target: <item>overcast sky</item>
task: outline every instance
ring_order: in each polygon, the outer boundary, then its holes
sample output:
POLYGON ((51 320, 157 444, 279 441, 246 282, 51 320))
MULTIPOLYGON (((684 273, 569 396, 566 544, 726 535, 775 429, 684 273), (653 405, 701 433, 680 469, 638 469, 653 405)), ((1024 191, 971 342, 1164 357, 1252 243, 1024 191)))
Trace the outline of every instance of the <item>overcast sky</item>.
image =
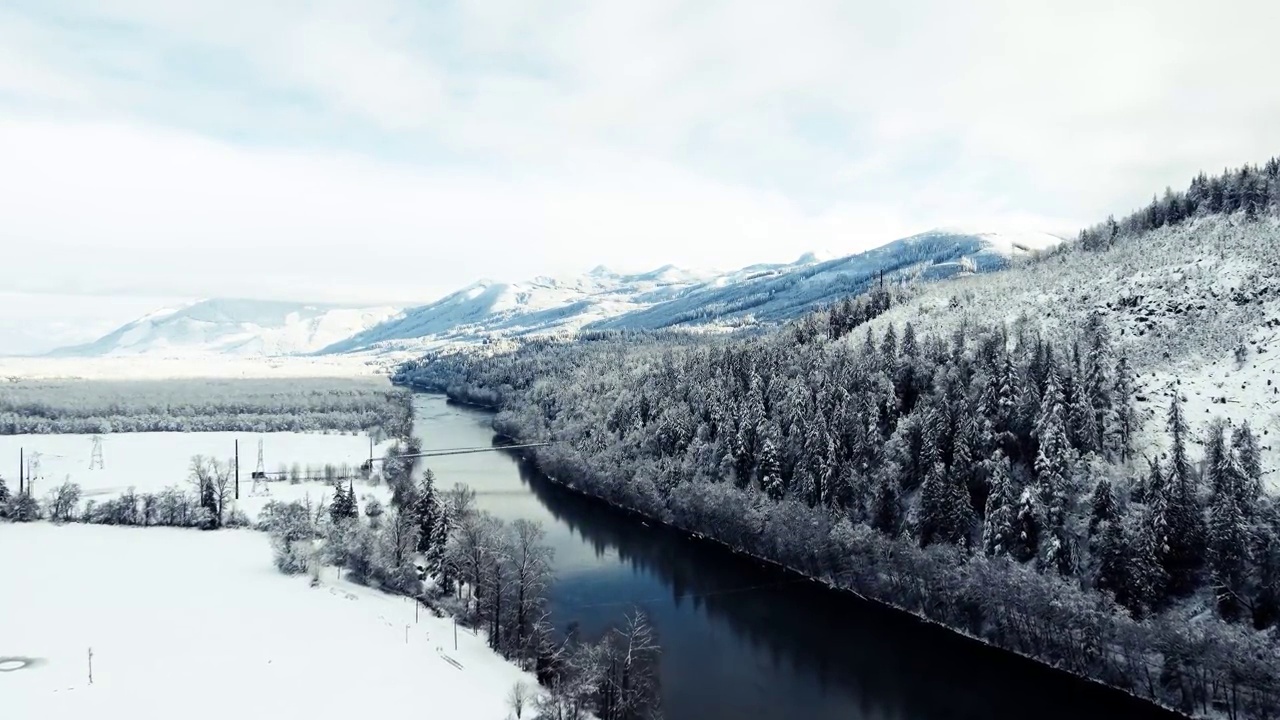
MULTIPOLYGON (((791 260, 810 248, 849 253, 940 225, 1067 232, 1132 207, 1199 170, 1260 161, 1277 151, 1280 104, 1270 55, 1280 15, 1276 2, 901 0, 871 3, 839 0, 453 2, 240 0, 6 0, 0 7, 0 228, 8 293, 44 293, 70 309, 84 293, 130 297, 240 296, 352 302, 424 302, 483 276, 505 280, 582 271, 601 263, 622 270, 669 264, 731 268, 758 261, 791 260)), ((81 299, 84 317, 125 306, 81 299)))

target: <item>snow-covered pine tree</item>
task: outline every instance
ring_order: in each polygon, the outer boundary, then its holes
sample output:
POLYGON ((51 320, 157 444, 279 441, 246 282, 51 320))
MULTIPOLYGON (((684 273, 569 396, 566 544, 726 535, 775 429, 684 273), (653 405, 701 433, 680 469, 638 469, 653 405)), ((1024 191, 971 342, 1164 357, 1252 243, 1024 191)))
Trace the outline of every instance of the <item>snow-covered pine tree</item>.
POLYGON ((1089 353, 1085 363, 1084 389, 1093 412, 1094 427, 1092 432, 1098 452, 1106 452, 1106 441, 1111 431, 1109 425, 1113 407, 1111 370, 1115 363, 1109 329, 1101 313, 1093 311, 1088 320, 1086 331, 1089 353))
POLYGON ((334 495, 329 507, 329 512, 331 520, 336 523, 346 519, 348 515, 347 509, 348 505, 345 487, 338 481, 334 486, 334 495))
POLYGON ((762 489, 768 496, 776 501, 782 499, 786 491, 782 481, 777 451, 773 439, 767 437, 763 440, 760 454, 761 458, 759 464, 759 481, 762 489))
POLYGON ((1042 527, 1034 487, 1028 486, 1022 488, 1018 496, 1015 521, 1016 541, 1011 550, 1010 555, 1019 562, 1026 562, 1036 557, 1042 532, 1042 527))
POLYGON ((1130 574, 1129 583, 1136 605, 1130 610, 1141 610, 1134 615, 1158 610, 1164 606, 1167 597, 1168 577, 1160 563, 1158 543, 1155 530, 1156 525, 1151 520, 1149 516, 1142 519, 1137 528, 1134 539, 1130 561, 1128 566, 1130 574))
POLYGON ((897 472, 881 471, 878 475, 875 486, 875 490, 869 510, 870 522, 872 527, 889 537, 895 537, 900 527, 900 511, 897 472))
POLYGON ((1249 567, 1249 534, 1245 519, 1240 510, 1235 486, 1241 473, 1233 458, 1228 455, 1223 463, 1226 467, 1221 471, 1223 478, 1219 489, 1215 489, 1210 505, 1208 525, 1207 560, 1211 582, 1221 616, 1228 620, 1238 620, 1245 605, 1245 588, 1249 567))
POLYGON ((3 517, 4 507, 9 501, 11 496, 9 490, 3 477, 0 477, 0 517, 3 517))
POLYGON ((1051 353, 1046 352, 1045 388, 1036 425, 1036 431, 1039 447, 1035 462, 1037 493, 1040 504, 1041 527, 1040 531, 1039 564, 1042 569, 1051 568, 1062 574, 1069 574, 1074 571, 1076 561, 1074 542, 1066 526, 1070 506, 1074 495, 1072 485, 1072 450, 1066 434, 1066 411, 1059 371, 1051 353))
POLYGON ((435 477, 433 471, 429 468, 424 471, 415 496, 412 512, 418 524, 418 552, 429 553, 432 545, 437 539, 435 528, 440 513, 435 490, 435 477))
POLYGON ((1110 481, 1104 478, 1097 483, 1091 498, 1091 511, 1089 527, 1089 534, 1091 538, 1096 534, 1097 529, 1101 523, 1116 520, 1118 513, 1110 481))
POLYGON ((921 544, 928 545, 937 542, 946 542, 968 548, 970 532, 973 522, 973 513, 968 492, 959 479, 952 476, 941 462, 936 462, 927 476, 921 490, 919 513, 919 529, 921 544))
POLYGON ((1133 374, 1126 357, 1122 355, 1116 362, 1114 378, 1112 385, 1109 427, 1110 449, 1121 462, 1128 462, 1132 456, 1134 435, 1140 425, 1134 409, 1135 388, 1133 374))
POLYGON ((1018 500, 1012 480, 1009 461, 999 450, 989 462, 990 472, 990 489, 986 500, 982 542, 984 552, 989 556, 1007 556, 1015 554, 1018 539, 1017 522, 1017 504, 1018 500))
POLYGON ((1137 594, 1133 586, 1130 558, 1131 551, 1124 535, 1121 523, 1117 518, 1104 520, 1099 526, 1101 534, 1096 543, 1097 547, 1096 554, 1098 566, 1094 582, 1096 587, 1112 593, 1118 604, 1133 611, 1137 594))
POLYGON ((1203 513, 1199 504, 1198 489, 1186 448, 1188 429, 1182 410, 1182 401, 1175 390, 1168 415, 1168 427, 1171 434, 1170 465, 1168 478, 1160 489, 1162 496, 1158 505, 1163 512, 1164 535, 1157 549, 1161 564, 1169 578, 1171 594, 1184 595, 1194 590, 1197 574, 1203 565, 1205 550, 1205 525, 1203 513))
POLYGON ((1245 585, 1249 568, 1250 534, 1247 521, 1240 505, 1242 495, 1240 488, 1245 482, 1244 471, 1233 454, 1227 449, 1223 422, 1211 424, 1206 444, 1206 461, 1211 489, 1211 495, 1207 528, 1206 558, 1211 582, 1220 613, 1227 620, 1239 619, 1245 603, 1245 585))
POLYGON ((1259 501, 1263 494, 1261 454, 1257 439, 1246 420, 1232 432, 1231 451, 1235 454, 1243 475, 1243 481, 1239 487, 1241 506, 1247 520, 1252 520, 1259 501))
POLYGON ((1061 375, 1063 398, 1066 407, 1064 418, 1067 436, 1071 446, 1081 454, 1098 451, 1098 440, 1096 436, 1096 426, 1091 402, 1085 387, 1078 343, 1073 343, 1069 371, 1061 375))

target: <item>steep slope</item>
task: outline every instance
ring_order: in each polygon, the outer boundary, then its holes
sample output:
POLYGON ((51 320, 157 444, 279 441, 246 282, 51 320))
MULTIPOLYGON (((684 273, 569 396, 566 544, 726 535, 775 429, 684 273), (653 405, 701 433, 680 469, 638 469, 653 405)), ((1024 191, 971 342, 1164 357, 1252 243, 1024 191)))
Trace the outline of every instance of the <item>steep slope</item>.
POLYGON ((1272 485, 1280 486, 1280 396, 1280 252, 1280 222, 1273 218, 1253 221, 1237 216, 1204 218, 1126 238, 1104 251, 1071 250, 997 274, 959 279, 946 285, 918 286, 915 296, 872 322, 873 333, 883 333, 890 322, 900 328, 909 321, 921 332, 948 332, 967 320, 1004 321, 1013 329, 1021 323, 1061 331, 1079 330, 1092 312, 1101 313, 1111 328, 1117 349, 1126 354, 1137 374, 1139 412, 1145 423, 1140 445, 1149 453, 1160 453, 1167 438, 1162 423, 1174 389, 1184 398, 1192 430, 1201 430, 1215 415, 1248 422, 1262 437, 1266 460, 1264 472, 1272 485))
POLYGON ((400 310, 388 307, 356 308, 288 302, 230 299, 209 299, 184 306, 158 310, 125 325, 91 343, 59 349, 49 355, 53 357, 86 357, 157 356, 182 357, 206 355, 277 356, 311 352, 397 316, 400 310))
POLYGON ((793 265, 752 267, 715 280, 662 304, 602 321, 588 327, 604 329, 652 329, 713 323, 735 324, 784 321, 839 299, 862 291, 881 277, 938 280, 966 273, 989 271, 1006 267, 1012 258, 1051 248, 1063 240, 1055 236, 1037 233, 1005 234, 967 232, 960 230, 936 230, 905 238, 860 254, 819 262, 811 253, 793 265))

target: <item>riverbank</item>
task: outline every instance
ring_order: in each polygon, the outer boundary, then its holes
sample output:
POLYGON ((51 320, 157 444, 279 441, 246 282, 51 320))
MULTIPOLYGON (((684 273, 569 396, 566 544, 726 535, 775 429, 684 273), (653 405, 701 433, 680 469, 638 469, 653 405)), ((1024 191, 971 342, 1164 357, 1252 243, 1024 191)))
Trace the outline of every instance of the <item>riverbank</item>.
MULTIPOLYGON (((1095 692, 1109 693, 1116 704, 1117 714, 1126 718, 1147 717, 1190 718, 1191 716, 1127 691, 1061 667, 1042 662, 1026 654, 1002 648, 976 635, 958 630, 920 613, 871 597, 821 578, 817 578, 773 560, 738 549, 716 538, 688 530, 628 507, 614 504, 575 485, 542 472, 534 458, 526 451, 511 451, 529 464, 548 481, 557 487, 597 505, 600 509, 624 516, 630 521, 641 523, 653 530, 673 533, 683 540, 701 543, 728 554, 751 561, 761 568, 777 575, 780 586, 791 580, 799 580, 843 600, 868 604, 901 617, 974 644, 976 650, 1003 654, 1045 671, 1063 674, 1064 680, 1089 684, 1095 692)), ((499 434, 499 437, 515 445, 519 439, 499 434)))
MULTIPOLYGON (((946 633, 971 644, 969 652, 994 653, 1033 667, 1039 671, 1057 674, 1065 684, 1082 683, 1081 692, 1107 697, 1106 706, 1129 717, 1177 717, 1181 716, 1125 691, 1082 676, 1067 669, 1057 668, 1021 653, 1009 651, 972 634, 961 632, 921 613, 898 607, 821 578, 817 578, 770 559, 735 548, 724 541, 691 531, 633 508, 623 506, 598 496, 562 475, 554 473, 546 480, 557 487, 599 505, 589 514, 595 515, 604 510, 625 516, 630 523, 649 525, 651 530, 676 534, 685 542, 692 539, 718 552, 728 551, 732 556, 749 560, 775 577, 771 582, 784 584, 799 579, 816 591, 828 593, 846 603, 852 602, 880 607, 905 619, 933 629, 933 633, 946 633)), ((517 435, 499 432, 498 442, 522 440, 517 435)), ((521 452, 533 467, 537 460, 533 453, 521 452)), ((449 404, 462 408, 475 406, 450 400, 449 404)), ((864 612, 855 606, 848 609, 854 613, 864 612)), ((539 492, 544 503, 553 500, 539 492)), ((585 528, 579 526, 574 532, 584 532, 585 528)), ((598 547, 599 540, 591 540, 598 547)))

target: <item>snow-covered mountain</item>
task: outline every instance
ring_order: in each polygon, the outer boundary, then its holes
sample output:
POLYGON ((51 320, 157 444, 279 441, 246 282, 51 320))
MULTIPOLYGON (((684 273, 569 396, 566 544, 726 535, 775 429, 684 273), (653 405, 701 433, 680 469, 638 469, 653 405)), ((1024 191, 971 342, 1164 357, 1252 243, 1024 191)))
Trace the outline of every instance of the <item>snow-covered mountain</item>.
POLYGON ((404 310, 388 307, 362 308, 274 301, 214 299, 154 311, 90 343, 50 352, 50 357, 147 357, 328 355, 351 354, 386 359, 451 344, 476 344, 532 335, 565 334, 585 329, 723 328, 783 321, 862 290, 881 277, 933 280, 1006 267, 1012 258, 1051 247, 1062 239, 1038 233, 998 234, 953 229, 932 231, 896 241, 869 251, 840 258, 829 252, 809 252, 790 263, 752 265, 728 272, 695 272, 668 265, 643 273, 621 274, 600 266, 581 276, 568 278, 538 277, 519 284, 482 280, 432 303, 404 310))
POLYGON ((366 351, 391 352, 399 350, 417 351, 445 343, 471 343, 496 338, 540 333, 571 332, 601 320, 664 303, 707 281, 709 276, 668 265, 646 273, 619 274, 601 266, 580 277, 565 279, 539 277, 527 282, 509 283, 482 280, 430 304, 410 309, 401 316, 330 345, 321 352, 327 353, 366 351))
POLYGON ((235 356, 277 356, 309 353, 398 316, 402 310, 390 307, 343 307, 331 305, 272 301, 229 299, 209 299, 182 306, 165 308, 145 315, 90 343, 62 348, 49 354, 53 357, 113 357, 137 355, 179 357, 210 355, 235 356))
POLYGON ((1009 234, 938 230, 902 239, 863 253, 835 258, 831 252, 809 252, 792 263, 752 265, 726 273, 696 273, 668 265, 647 273, 626 275, 598 267, 582 277, 565 280, 542 278, 515 284, 481 281, 433 303, 408 310, 403 316, 326 347, 322 353, 373 352, 378 353, 417 352, 447 344, 487 342, 500 338, 568 332, 584 329, 652 329, 674 327, 721 327, 783 321, 866 288, 883 274, 888 278, 908 276, 930 280, 1006 267, 1014 257, 1055 246, 1062 238, 1040 233, 1009 234))
POLYGON ((926 280, 944 279, 963 273, 982 272, 1006 267, 1012 258, 1053 247, 1063 239, 1042 233, 1002 234, 936 230, 901 239, 863 253, 822 261, 812 253, 793 264, 782 266, 758 266, 716 279, 664 303, 596 323, 591 328, 649 329, 717 323, 774 322, 792 319, 814 308, 863 291, 883 275, 887 279, 910 277, 926 280))

